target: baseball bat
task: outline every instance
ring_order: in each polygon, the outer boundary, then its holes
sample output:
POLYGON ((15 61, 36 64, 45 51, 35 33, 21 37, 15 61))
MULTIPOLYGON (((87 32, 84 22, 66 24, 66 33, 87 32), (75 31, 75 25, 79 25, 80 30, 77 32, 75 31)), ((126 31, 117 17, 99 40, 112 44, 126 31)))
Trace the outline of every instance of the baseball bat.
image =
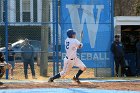
POLYGON ((82 44, 83 36, 83 30, 80 34, 80 41, 82 44))

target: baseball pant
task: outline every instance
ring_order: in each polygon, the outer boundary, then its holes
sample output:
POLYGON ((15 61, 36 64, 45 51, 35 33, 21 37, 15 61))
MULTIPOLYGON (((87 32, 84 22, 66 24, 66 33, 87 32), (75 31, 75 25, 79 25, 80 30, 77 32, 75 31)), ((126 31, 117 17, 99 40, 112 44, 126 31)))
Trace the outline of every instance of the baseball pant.
POLYGON ((121 67, 121 75, 124 75, 125 67, 124 68, 125 62, 123 57, 118 57, 114 58, 115 60, 115 66, 116 74, 118 74, 119 68, 120 65, 121 67))
POLYGON ((63 69, 60 73, 61 77, 65 77, 68 73, 69 75, 69 73, 73 66, 75 66, 82 70, 84 70, 85 66, 86 67, 82 61, 78 58, 71 59, 65 58, 64 59, 64 64, 63 69))
POLYGON ((34 63, 35 62, 24 62, 24 72, 25 76, 29 76, 27 74, 28 64, 29 64, 31 69, 32 75, 33 76, 35 76, 34 63))

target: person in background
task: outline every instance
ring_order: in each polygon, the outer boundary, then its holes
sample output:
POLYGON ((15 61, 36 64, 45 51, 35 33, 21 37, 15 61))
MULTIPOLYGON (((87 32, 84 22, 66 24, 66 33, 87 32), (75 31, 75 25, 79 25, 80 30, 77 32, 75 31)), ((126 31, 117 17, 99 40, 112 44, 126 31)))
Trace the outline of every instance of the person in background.
POLYGON ((28 63, 30 66, 32 74, 32 78, 35 79, 36 79, 35 75, 34 64, 34 50, 32 46, 32 45, 29 44, 29 41, 26 37, 24 44, 21 48, 22 53, 21 54, 22 59, 24 66, 24 71, 25 79, 28 79, 27 71, 28 69, 28 63))
POLYGON ((2 78, 3 74, 4 76, 5 70, 4 65, 6 64, 3 53, 1 51, 0 53, 0 78, 2 78))
POLYGON ((2 52, 0 52, 0 63, 4 63, 5 61, 4 56, 2 52))
POLYGON ((119 66, 121 66, 121 77, 124 77, 125 73, 125 65, 124 67, 125 63, 124 54, 122 43, 120 41, 120 36, 119 35, 115 35, 115 41, 113 42, 111 46, 111 50, 114 56, 115 64, 116 76, 118 77, 119 66))
POLYGON ((140 76, 140 37, 139 35, 139 39, 137 43, 136 44, 136 60, 137 58, 136 65, 136 75, 137 77, 140 76))
POLYGON ((12 48, 12 44, 10 42, 8 45, 8 62, 12 67, 13 68, 9 69, 11 73, 11 75, 10 79, 13 79, 14 72, 15 64, 15 53, 13 49, 12 48))

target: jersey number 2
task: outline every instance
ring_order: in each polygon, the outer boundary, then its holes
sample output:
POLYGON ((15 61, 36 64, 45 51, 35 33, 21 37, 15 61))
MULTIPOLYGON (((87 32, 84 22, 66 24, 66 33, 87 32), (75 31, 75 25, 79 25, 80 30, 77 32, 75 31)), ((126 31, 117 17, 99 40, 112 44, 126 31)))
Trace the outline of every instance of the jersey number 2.
POLYGON ((66 42, 66 49, 69 49, 69 42, 66 42))

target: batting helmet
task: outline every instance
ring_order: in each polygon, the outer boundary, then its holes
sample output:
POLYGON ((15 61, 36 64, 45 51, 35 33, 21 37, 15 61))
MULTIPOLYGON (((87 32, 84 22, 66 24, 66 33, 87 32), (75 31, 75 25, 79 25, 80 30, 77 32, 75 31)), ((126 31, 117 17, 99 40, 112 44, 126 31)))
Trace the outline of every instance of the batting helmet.
POLYGON ((77 33, 72 30, 74 29, 68 29, 67 32, 67 36, 70 38, 72 38, 72 35, 75 35, 77 33))

